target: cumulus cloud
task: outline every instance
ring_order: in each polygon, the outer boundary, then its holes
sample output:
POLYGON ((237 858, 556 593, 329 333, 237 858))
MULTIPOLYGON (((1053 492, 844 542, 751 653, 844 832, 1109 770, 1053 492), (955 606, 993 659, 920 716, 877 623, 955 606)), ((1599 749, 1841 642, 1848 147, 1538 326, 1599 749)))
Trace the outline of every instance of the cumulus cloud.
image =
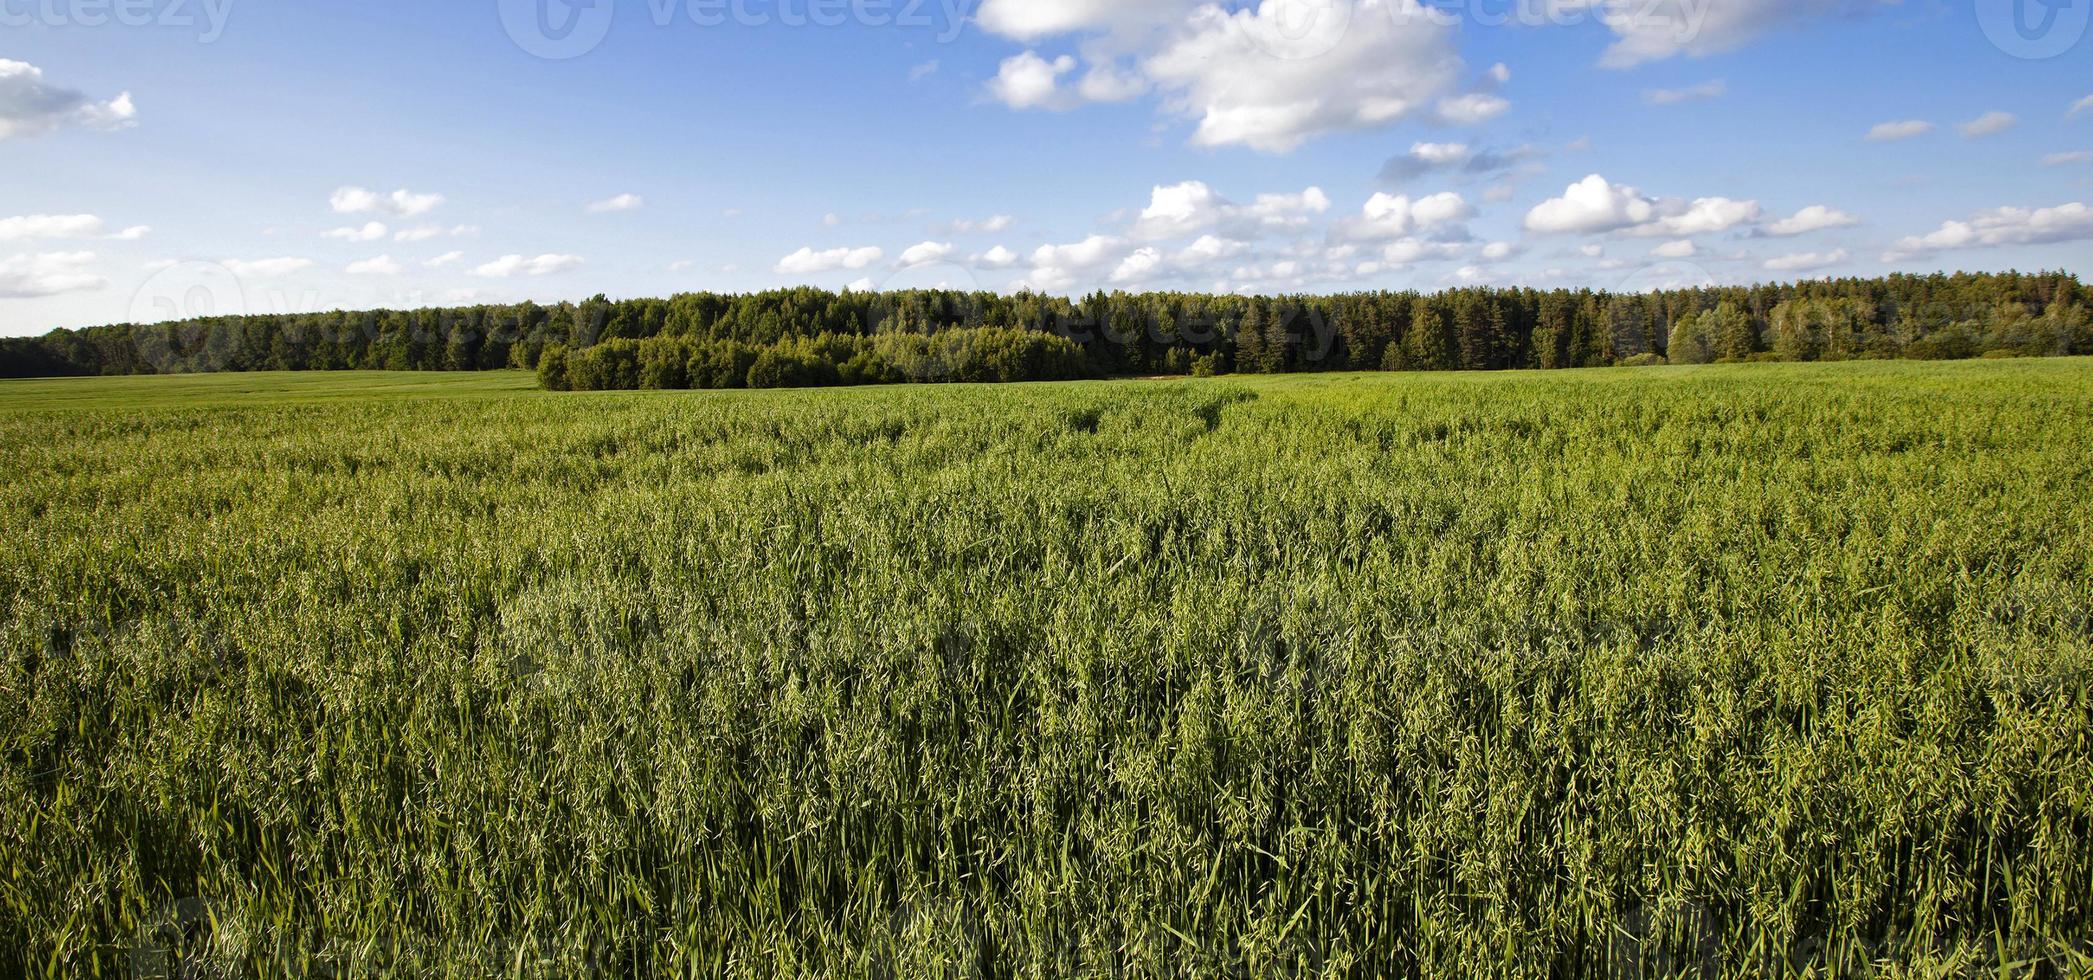
POLYGON ((884 250, 875 246, 836 248, 818 252, 810 247, 804 247, 780 259, 773 268, 776 273, 788 275, 814 275, 841 270, 862 270, 884 258, 884 250))
POLYGON ((1590 11, 1616 35, 1617 40, 1602 56, 1600 65, 1617 69, 1679 56, 1702 56, 1731 50, 1772 31, 1826 17, 1863 14, 1884 6, 1883 0, 1725 0, 1719 3, 1701 3, 1679 0, 1556 0, 1555 11, 1590 11))
POLYGON ((385 194, 354 186, 346 186, 336 190, 330 197, 330 207, 337 214, 381 213, 404 217, 415 217, 432 211, 445 201, 444 195, 431 193, 417 193, 402 189, 385 194))
POLYGON ((1476 123, 1502 114, 1509 104, 1488 89, 1505 82, 1509 71, 1492 71, 1476 91, 1457 91, 1461 62, 1454 49, 1454 25, 1412 0, 1348 0, 1339 4, 1283 0, 1225 4, 1208 0, 984 0, 975 19, 984 30, 1030 45, 1062 36, 1077 36, 1082 55, 1047 56, 1031 48, 1002 61, 987 94, 1013 108, 1063 110, 1085 102, 1119 101, 1158 92, 1163 111, 1195 121, 1192 141, 1199 146, 1242 145, 1283 153, 1325 132, 1381 127, 1407 118, 1476 123))
POLYGON ((1823 205, 1811 205, 1800 210, 1790 217, 1768 224, 1764 230, 1765 234, 1782 237, 1800 235, 1821 230, 1853 226, 1859 224, 1859 219, 1852 214, 1823 205))
POLYGON ((1725 80, 1715 80, 1708 82, 1677 89, 1658 89, 1646 90, 1643 95, 1645 102, 1654 105, 1671 105, 1715 99, 1727 94, 1727 85, 1725 80))
POLYGON ((1933 123, 1920 120, 1906 120, 1880 123, 1872 127, 1866 137, 1869 141, 1880 142, 1898 141, 1918 137, 1932 132, 1935 128, 1933 123))
POLYGON ((1705 197, 1694 200, 1682 210, 1669 202, 1659 203, 1660 217, 1653 223, 1629 230, 1631 234, 1685 236, 1719 233, 1758 222, 1763 214, 1757 201, 1732 199, 1724 197, 1705 197))
POLYGON ((1110 276, 1110 280, 1115 283, 1137 282, 1150 278, 1164 263, 1162 252, 1153 247, 1142 247, 1129 254, 1119 263, 1110 276))
POLYGON ((338 228, 322 233, 323 238, 352 242, 367 242, 382 239, 389 233, 388 227, 380 222, 372 221, 360 227, 348 227, 338 228))
POLYGON ((425 268, 432 269, 444 268, 455 264, 463 260, 465 254, 460 251, 452 251, 428 260, 422 263, 425 268))
POLYGON ((2011 113, 2000 111, 1990 111, 1973 120, 1961 124, 1956 128, 1964 138, 1979 138, 2004 132, 2017 124, 2018 118, 2011 113))
POLYGON ((1530 210, 1525 220, 1527 230, 1544 234, 1562 233, 1585 234, 1608 232, 1646 224, 1657 216, 1657 205, 1632 186, 1609 183, 1602 175, 1593 174, 1567 187, 1563 196, 1547 200, 1530 210))
POLYGON ((533 257, 511 254, 479 266, 472 271, 473 275, 485 278, 540 277, 573 270, 585 263, 579 256, 547 253, 533 257))
POLYGON ((1060 87, 1061 77, 1075 70, 1078 62, 1072 55, 1062 55, 1050 61, 1029 50, 1001 61, 997 75, 989 84, 989 91, 997 100, 1014 109, 1065 109, 1077 104, 1078 99, 1060 87))
POLYGON ((0 298, 37 298, 100 289, 107 285, 107 279, 92 272, 89 268, 96 258, 94 252, 23 254, 0 260, 0 298))
POLYGON ((905 249, 898 260, 901 268, 909 268, 943 262, 953 254, 954 248, 952 244, 930 241, 926 241, 905 249))
POLYGON ((1524 223, 1529 231, 1544 234, 1592 234, 1614 232, 1632 235, 1683 237, 1718 233, 1758 223, 1764 214, 1756 201, 1714 197, 1657 200, 1646 196, 1632 186, 1612 183, 1594 173, 1567 188, 1564 194, 1533 207, 1524 223))
POLYGON ((1945 250, 2020 245, 2046 244, 2093 239, 2093 209, 2078 201, 2051 207, 2035 209, 2003 207, 1980 212, 1965 221, 1949 220, 1932 233, 1900 239, 1884 257, 1886 263, 1945 250))
POLYGON ((638 194, 624 193, 605 199, 589 203, 586 208, 589 213, 597 214, 639 210, 644 204, 644 199, 638 194))
POLYGON ((1018 286, 1045 292, 1061 291, 1073 286, 1082 275, 1096 272, 1121 262, 1127 256, 1127 241, 1115 236, 1093 235, 1075 243, 1042 245, 1035 250, 1031 259, 1032 271, 1018 286))
POLYGON ((1336 131, 1377 128, 1437 111, 1446 119, 1474 122, 1503 112, 1502 100, 1482 93, 1470 99, 1452 91, 1462 64, 1454 49, 1453 30, 1412 0, 1362 0, 1349 8, 1350 17, 1318 16, 1303 32, 1297 3, 1267 0, 1253 9, 1229 10, 1217 4, 1200 5, 1141 66, 1145 75, 1168 94, 1165 105, 1198 122, 1191 141, 1202 146, 1243 145, 1269 152, 1287 152, 1314 137, 1336 131), (1314 57, 1275 56, 1304 46, 1313 45, 1314 57))
POLYGON ((238 278, 279 278, 310 269, 315 265, 311 260, 297 257, 279 257, 254 260, 242 260, 230 259, 221 263, 238 278))
POLYGON ((1492 93, 1475 92, 1446 97, 1438 102, 1438 113, 1442 120, 1451 123, 1465 125, 1475 125, 1492 120, 1510 109, 1509 101, 1492 93))
POLYGON ((1475 211, 1459 193, 1444 192, 1416 198, 1383 192, 1374 194, 1364 205, 1359 215, 1337 222, 1333 230, 1333 238, 1360 242, 1385 241, 1420 234, 1428 234, 1444 239, 1466 239, 1467 233, 1460 223, 1475 215, 1475 211))
POLYGON ((992 269, 1004 269, 1016 264, 1022 259, 1017 253, 1003 245, 996 245, 988 250, 970 258, 970 263, 981 268, 992 269))
POLYGON ((1767 260, 1763 265, 1769 271, 1789 272, 1814 271, 1841 264, 1848 260, 1850 254, 1845 250, 1841 249, 1826 253, 1813 252, 1784 255, 1767 260))
POLYGON ((1484 260, 1490 262, 1501 262, 1517 256, 1523 251, 1521 246, 1515 243, 1506 241, 1494 241, 1486 244, 1480 251, 1480 257, 1484 260))
POLYGON ((105 101, 95 101, 81 92, 47 84, 42 69, 28 63, 0 58, 0 139, 37 136, 68 126, 108 130, 125 128, 135 123, 137 112, 129 92, 105 101))
POLYGON ((1650 253, 1651 257, 1673 259, 1690 258, 1697 254, 1697 249, 1693 241, 1689 239, 1679 239, 1656 246, 1650 253))
POLYGON ((98 237, 102 232, 105 223, 99 216, 85 214, 69 215, 48 215, 38 214, 0 219, 0 241, 37 239, 80 238, 98 237))
POLYGON ((1248 204, 1240 204, 1223 197, 1203 182, 1194 180, 1171 185, 1158 185, 1152 189, 1150 203, 1140 214, 1133 227, 1134 236, 1147 239, 1178 237, 1214 230, 1235 238, 1245 238, 1268 232, 1294 230, 1308 226, 1314 216, 1329 211, 1332 202, 1320 188, 1310 187, 1298 193, 1261 194, 1248 204))
POLYGON ((364 276, 395 276, 404 271, 402 265, 387 254, 351 263, 345 268, 346 274, 364 276))
POLYGON ((146 238, 152 234, 151 226, 140 225, 128 227, 110 237, 115 240, 130 241, 138 241, 146 238))

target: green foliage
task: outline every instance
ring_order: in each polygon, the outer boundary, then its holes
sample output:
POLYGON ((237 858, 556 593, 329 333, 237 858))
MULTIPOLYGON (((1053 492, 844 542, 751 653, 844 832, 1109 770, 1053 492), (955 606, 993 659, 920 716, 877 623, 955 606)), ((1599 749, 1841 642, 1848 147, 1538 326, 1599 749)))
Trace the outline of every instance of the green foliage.
MULTIPOLYGON (((2093 353, 2086 315, 2093 291, 2066 273, 1911 276, 1675 290, 1634 295, 1562 290, 1464 288, 1429 296, 1408 292, 1252 297, 1182 293, 1096 293, 1081 299, 940 290, 832 293, 807 287, 742 295, 698 294, 614 301, 600 295, 579 303, 209 318, 151 325, 125 324, 0 341, 0 377, 341 369, 458 370, 538 367, 542 352, 556 344, 576 353, 603 343, 670 338, 700 346, 708 360, 675 368, 667 348, 632 349, 635 361, 584 365, 619 386, 740 388, 766 349, 765 376, 827 378, 794 343, 833 348, 835 338, 1010 330, 1052 335, 1079 346, 1093 375, 1128 376, 1181 373, 1173 364, 1218 354, 1239 372, 1272 374, 1300 370, 1473 370, 1609 366, 1652 352, 1687 318, 1698 314, 1715 358, 1743 362, 1770 351, 1784 359, 1967 357, 1998 349, 2038 356, 2093 353), (1805 319, 1774 322, 1799 310, 1805 319)), ((880 375, 876 355, 861 348, 842 359, 828 358, 837 384, 880 375)))
POLYGON ((1682 317, 1674 323, 1667 346, 1667 356, 1670 363, 1679 364, 1707 364, 1715 359, 1715 347, 1702 314, 1694 311, 1682 317))
MULTIPOLYGON (((979 388, 545 395, 524 375, 300 375, 0 384, 0 536, 0 976, 343 976, 2067 976, 2085 972, 2093 869, 2093 495, 2093 363, 2076 360, 1766 366, 1515 376, 1300 377, 979 388)), ((753 354, 836 363, 834 340, 753 354)), ((668 362, 635 345, 634 370, 668 362)))
POLYGON ((540 375, 549 390, 589 391, 655 389, 795 388, 938 381, 1003 382, 1076 379, 1094 374, 1081 347, 1064 338, 1038 332, 997 328, 953 329, 935 334, 819 335, 758 346, 732 341, 707 341, 675 336, 608 340, 575 352, 557 345, 547 348, 540 362, 540 375))

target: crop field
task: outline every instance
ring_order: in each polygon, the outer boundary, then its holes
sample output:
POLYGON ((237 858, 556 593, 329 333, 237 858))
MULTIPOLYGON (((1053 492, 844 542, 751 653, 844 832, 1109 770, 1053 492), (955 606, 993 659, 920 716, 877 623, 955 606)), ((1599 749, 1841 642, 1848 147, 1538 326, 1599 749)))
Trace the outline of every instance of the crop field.
POLYGON ((2093 360, 2051 359, 768 391, 552 393, 526 375, 235 375, 0 382, 0 976, 762 977, 2072 975, 2093 972, 2093 360))

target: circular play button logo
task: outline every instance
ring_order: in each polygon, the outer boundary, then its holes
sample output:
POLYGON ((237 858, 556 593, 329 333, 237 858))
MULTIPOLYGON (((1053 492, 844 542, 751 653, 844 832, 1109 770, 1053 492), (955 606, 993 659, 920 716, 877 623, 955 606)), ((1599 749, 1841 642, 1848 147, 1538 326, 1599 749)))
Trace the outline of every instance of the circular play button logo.
POLYGON ((500 16, 506 31, 519 48, 536 57, 549 60, 566 60, 581 56, 596 48, 607 36, 614 18, 614 0, 498 0, 500 16))
POLYGON ((2070 50, 2084 37, 2093 13, 2093 0, 1975 0, 1975 11, 1980 26, 1993 45, 2013 57, 2031 60, 2051 59, 2070 50))

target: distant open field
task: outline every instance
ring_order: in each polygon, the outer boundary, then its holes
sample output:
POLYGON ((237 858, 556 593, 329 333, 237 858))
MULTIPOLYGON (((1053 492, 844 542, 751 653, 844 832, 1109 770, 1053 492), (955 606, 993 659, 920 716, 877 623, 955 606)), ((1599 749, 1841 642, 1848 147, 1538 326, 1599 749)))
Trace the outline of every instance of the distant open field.
POLYGON ((272 374, 0 382, 0 976, 134 975, 545 976, 1664 975, 1732 974, 2061 975, 2093 968, 2093 359, 1755 365, 1487 374, 1381 374, 794 391, 546 393, 527 374, 272 374))

